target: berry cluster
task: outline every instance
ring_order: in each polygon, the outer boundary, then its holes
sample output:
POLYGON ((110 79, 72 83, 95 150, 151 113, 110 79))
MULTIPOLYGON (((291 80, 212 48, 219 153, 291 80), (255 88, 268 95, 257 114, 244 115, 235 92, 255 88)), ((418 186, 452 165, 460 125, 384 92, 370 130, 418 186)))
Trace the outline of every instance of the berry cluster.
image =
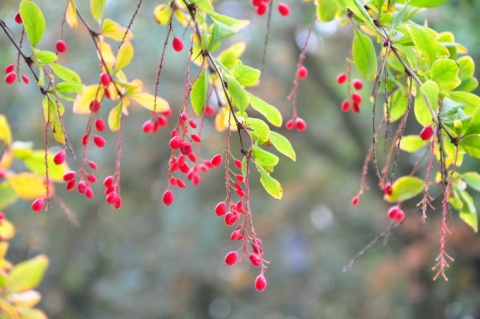
MULTIPOLYGON (((341 109, 343 112, 347 112, 351 109, 356 113, 360 112, 360 106, 362 102, 362 97, 359 93, 355 92, 352 93, 350 92, 352 85, 355 90, 360 91, 363 87, 363 82, 358 79, 354 79, 348 86, 349 95, 349 99, 345 99, 341 104, 341 109)), ((341 85, 347 82, 349 77, 346 73, 342 73, 337 76, 336 80, 337 84, 341 85)))
POLYGON ((163 112, 160 114, 153 112, 151 114, 151 118, 144 122, 142 126, 142 129, 143 133, 148 134, 153 133, 157 133, 159 129, 167 126, 168 124, 168 118, 172 113, 173 112, 169 109, 168 111, 163 112))
MULTIPOLYGON (((14 64, 9 64, 5 69, 6 76, 5 77, 5 83, 8 84, 14 84, 17 79, 17 71, 16 73, 14 64)), ((29 84, 30 80, 29 79, 26 75, 22 75, 21 77, 23 82, 26 84, 29 84)))
MULTIPOLYGON (((256 9, 256 13, 261 16, 266 14, 268 10, 268 4, 271 0, 252 0, 252 4, 256 9)), ((290 11, 290 9, 288 5, 283 3, 279 3, 277 7, 278 11, 280 15, 285 16, 289 15, 290 11)))
POLYGON ((395 221, 400 222, 402 222, 403 221, 405 217, 405 213, 404 212, 399 206, 395 205, 390 208, 387 213, 388 217, 395 221))

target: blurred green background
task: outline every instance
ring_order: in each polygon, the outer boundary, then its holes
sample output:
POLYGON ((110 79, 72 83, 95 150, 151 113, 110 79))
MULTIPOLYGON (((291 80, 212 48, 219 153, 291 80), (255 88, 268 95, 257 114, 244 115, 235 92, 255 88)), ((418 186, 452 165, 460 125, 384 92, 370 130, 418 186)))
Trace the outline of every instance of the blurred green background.
MULTIPOLYGON (((299 115, 307 120, 308 130, 302 133, 279 131, 291 140, 297 152, 296 163, 283 156, 274 175, 284 186, 284 198, 280 201, 270 198, 253 178, 251 202, 257 233, 263 239, 265 256, 271 263, 267 273, 268 287, 264 293, 256 292, 252 284, 259 271, 245 262, 234 267, 226 267, 222 261, 226 252, 239 248, 229 237, 231 230, 212 212, 215 205, 225 197, 222 170, 214 170, 202 176, 202 185, 175 192, 177 201, 170 207, 162 206, 161 196, 166 186, 169 132, 174 122, 155 135, 143 135, 140 128, 149 115, 144 109, 134 107, 125 122, 125 136, 122 148, 122 192, 124 207, 118 212, 105 204, 99 186, 94 200, 86 200, 57 187, 59 193, 80 219, 80 228, 73 227, 58 205, 44 213, 33 214, 28 203, 18 203, 7 210, 6 215, 16 224, 18 233, 12 241, 8 258, 15 262, 43 253, 50 257, 51 263, 40 290, 43 295, 41 307, 53 319, 199 318, 230 319, 253 318, 277 319, 330 318, 480 318, 480 242, 477 236, 454 215, 449 218, 452 235, 448 236, 447 250, 456 259, 448 271, 449 281, 432 281, 432 267, 439 248, 439 210, 430 212, 427 224, 422 224, 413 202, 405 223, 356 262, 348 272, 342 272, 344 265, 375 236, 389 227, 385 204, 372 171, 367 181, 371 189, 354 208, 349 202, 359 189, 363 159, 371 140, 372 105, 368 100, 370 84, 362 90, 365 101, 360 114, 340 112, 340 104, 347 90, 335 84, 335 75, 346 70, 353 29, 330 23, 315 24, 305 64, 309 70, 309 78, 301 83, 299 91, 299 115)), ((281 109, 285 119, 291 116, 291 103, 286 97, 292 86, 299 50, 312 19, 312 4, 286 0, 292 10, 286 19, 273 12, 265 69, 260 86, 252 91, 281 109)), ((9 86, 1 82, 0 112, 8 115, 16 140, 35 141, 36 148, 42 148, 43 117, 40 92, 32 84, 9 86)), ((135 53, 134 61, 125 71, 129 79, 142 78, 147 91, 153 92, 155 70, 162 50, 166 28, 154 23, 152 11, 159 2, 145 1, 133 26, 135 53)), ((479 62, 479 37, 472 32, 480 27, 477 17, 480 2, 473 1, 454 1, 419 16, 420 24, 427 15, 429 24, 440 31, 451 30, 479 62)), ((240 18, 252 19, 252 26, 242 32, 231 42, 244 41, 249 43, 244 58, 245 64, 261 69, 267 19, 256 16, 250 1, 217 1, 217 11, 240 18)), ((78 72, 86 84, 98 80, 98 63, 92 42, 84 28, 64 30, 69 49, 59 60, 78 72)), ((187 54, 168 51, 158 93, 177 111, 182 102, 187 54)), ((60 25, 66 0, 58 5, 46 0, 37 0, 48 19, 47 31, 40 47, 52 50, 60 34, 60 25)), ((92 147, 90 155, 99 164, 98 177, 102 179, 114 172, 116 135, 108 134, 109 147, 96 152, 92 147)), ((202 154, 207 158, 221 151, 226 134, 215 133, 212 121, 206 121, 202 154)), ((126 26, 136 7, 135 1, 108 1, 106 15, 126 26)), ((79 157, 79 143, 88 118, 67 113, 65 119, 68 133, 79 157)), ((0 8, 1 17, 18 37, 20 29, 13 21, 18 1, 5 1, 0 8)), ((15 61, 15 52, 5 36, 0 36, 0 57, 3 67, 15 61)), ((401 156, 397 175, 408 173, 416 158, 401 156)), ((88 2, 77 1, 81 11, 88 17, 88 2)), ((69 158, 70 167, 78 169, 79 162, 69 158)), ((106 109, 115 106, 104 103, 102 116, 106 118, 106 109)), ((184 35, 181 26, 176 26, 176 35, 184 35)), ((411 133, 418 132, 420 128, 410 125, 411 133)))

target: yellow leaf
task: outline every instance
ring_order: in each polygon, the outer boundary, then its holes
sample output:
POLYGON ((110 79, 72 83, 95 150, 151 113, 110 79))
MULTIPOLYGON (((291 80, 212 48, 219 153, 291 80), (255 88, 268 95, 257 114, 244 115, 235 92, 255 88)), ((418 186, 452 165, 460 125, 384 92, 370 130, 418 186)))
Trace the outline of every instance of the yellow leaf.
POLYGON ((154 14, 154 18, 156 22, 162 25, 166 25, 168 22, 170 18, 171 12, 171 8, 165 4, 161 4, 156 7, 155 8, 153 14, 154 14))
POLYGON ((120 26, 119 24, 112 20, 107 18, 108 19, 104 19, 102 27, 100 34, 106 37, 108 37, 114 40, 118 41, 122 41, 123 38, 124 40, 125 41, 129 41, 133 39, 133 34, 129 29, 127 33, 127 29, 120 26))
POLYGON ((5 241, 1 241, 0 244, 0 260, 4 260, 7 252, 8 251, 9 243, 5 241))
POLYGON ((123 43, 119 50, 117 54, 115 66, 115 73, 116 73, 128 65, 129 65, 134 55, 134 48, 131 43, 128 41, 123 43))
POLYGON ((69 0, 66 12, 66 16, 65 16, 67 24, 73 29, 77 29, 78 25, 76 10, 76 5, 74 0, 69 0))
POLYGON ((7 301, 2 298, 0 300, 0 309, 2 309, 2 316, 5 314, 6 317, 0 317, 1 319, 6 318, 11 319, 9 318, 18 319, 19 317, 19 315, 17 310, 14 306, 10 305, 7 301))
MULTIPOLYGON (((1 240, 8 240, 14 237, 15 235, 15 229, 12 223, 5 219, 0 222, 0 236, 1 240)), ((3 252, 0 252, 0 256, 1 254, 3 252)), ((7 245, 7 247, 5 249, 9 247, 7 245)), ((4 259, 2 258, 0 258, 0 259, 4 259)))
POLYGON ((90 3, 90 7, 92 15, 96 21, 100 22, 103 16, 104 11, 106 4, 106 0, 91 0, 90 3))
POLYGON ((110 45, 102 40, 100 41, 99 42, 99 48, 101 53, 101 57, 98 53, 99 58, 104 60, 108 68, 111 69, 115 63, 115 56, 112 49, 110 45))
POLYGON ((158 112, 164 112, 169 110, 170 108, 168 102, 164 99, 157 96, 157 97, 151 94, 147 93, 137 93, 139 94, 130 95, 130 97, 142 106, 153 112, 153 111, 158 112))
POLYGON ((110 111, 108 118, 108 123, 109 127, 112 132, 118 131, 121 127, 122 108, 122 104, 119 104, 110 111))
POLYGON ((11 131, 7 120, 5 116, 1 114, 0 115, 0 141, 1 141, 7 146, 11 144, 12 139, 11 135, 11 131))
POLYGON ((227 105, 219 109, 219 111, 216 116, 215 121, 215 126, 217 130, 217 131, 222 132, 226 130, 229 126, 229 119, 230 121, 230 130, 237 130, 237 126, 233 118, 230 114, 230 111, 227 105))
POLYGON ((13 161, 13 157, 14 157, 11 151, 7 150, 6 150, 0 160, 0 169, 6 170, 6 169, 10 168, 11 165, 13 161))
MULTIPOLYGON (((21 173, 17 174, 7 174, 6 179, 9 184, 18 197, 25 200, 34 200, 34 199, 47 196, 46 191, 46 183, 44 178, 36 174, 32 173, 21 173)), ((49 188, 49 194, 51 197, 54 193, 54 187, 52 183, 50 183, 49 188)))
POLYGON ((97 101, 100 101, 104 94, 104 90, 103 86, 96 85, 92 85, 84 88, 81 93, 77 95, 73 105, 73 109, 74 113, 79 114, 91 114, 90 108, 90 104, 96 97, 97 101))
POLYGON ((9 275, 10 277, 10 282, 8 286, 10 292, 24 292, 36 287, 40 283, 47 268, 49 263, 49 261, 47 257, 43 255, 38 256, 26 261, 16 264, 9 275))
POLYGON ((136 79, 131 82, 118 82, 118 84, 122 87, 126 89, 124 93, 126 94, 124 95, 132 95, 137 94, 141 92, 143 87, 143 83, 141 80, 137 79, 136 79))

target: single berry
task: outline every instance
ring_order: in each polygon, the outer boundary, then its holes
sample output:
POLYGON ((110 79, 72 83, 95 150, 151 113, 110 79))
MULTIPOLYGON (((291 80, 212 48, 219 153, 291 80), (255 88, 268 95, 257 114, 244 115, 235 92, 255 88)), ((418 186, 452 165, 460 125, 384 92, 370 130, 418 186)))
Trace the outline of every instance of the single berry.
POLYGON ((238 227, 237 229, 233 231, 230 237, 232 241, 241 240, 244 238, 243 235, 242 233, 241 235, 241 227, 238 227))
POLYGON ((286 16, 290 13, 290 9, 289 6, 283 3, 280 3, 278 6, 278 10, 280 14, 280 15, 285 16, 286 16))
POLYGON ((352 198, 351 202, 352 206, 357 206, 359 202, 359 198, 360 197, 356 196, 352 198))
POLYGON ((256 11, 256 13, 261 16, 265 14, 267 12, 268 6, 263 2, 262 2, 257 6, 256 11))
POLYGON ((79 182, 77 186, 77 189, 80 194, 84 194, 88 187, 87 183, 83 180, 79 182))
POLYGON ((221 202, 217 204, 215 208, 215 212, 217 216, 223 216, 226 212, 226 204, 225 202, 221 202))
POLYGON ((101 106, 100 102, 96 100, 92 100, 89 105, 89 107, 90 111, 96 113, 94 112, 98 112, 101 106))
POLYGON ((85 195, 88 199, 92 199, 94 196, 93 190, 89 187, 85 190, 85 195))
POLYGON ((295 124, 293 119, 290 119, 286 122, 285 127, 288 130, 292 130, 295 124))
POLYGON ((337 76, 336 81, 338 84, 342 84, 346 82, 347 78, 347 75, 345 73, 341 73, 337 76))
POLYGON ((165 116, 161 115, 160 114, 157 118, 156 124, 157 123, 159 127, 163 127, 167 125, 168 123, 167 118, 165 116))
POLYGON ((163 195, 162 199, 164 204, 168 206, 169 205, 171 205, 174 201, 174 195, 172 191, 170 190, 166 190, 163 195))
POLYGON ((173 44, 173 49, 178 52, 180 52, 182 51, 184 47, 184 43, 183 42, 180 38, 174 37, 172 44, 173 44))
POLYGON ((354 88, 357 90, 361 90, 363 87, 363 82, 361 80, 355 79, 352 83, 354 88))
POLYGON ((21 17, 19 12, 15 15, 14 19, 17 24, 23 24, 23 21, 21 17))
POLYGON ((74 171, 69 171, 65 173, 64 172, 63 179, 66 182, 74 180, 76 176, 76 172, 74 171))
POLYGON ((361 104, 363 99, 361 95, 355 92, 353 93, 352 93, 351 97, 353 102, 359 104, 361 104))
POLYGON ((400 207, 395 205, 390 208, 387 213, 388 217, 398 222, 402 222, 405 217, 405 213, 399 208, 400 207))
POLYGON ((99 135, 95 135, 93 139, 96 146, 100 148, 103 148, 106 144, 106 139, 99 135))
POLYGON ((11 72, 7 74, 5 78, 5 82, 8 84, 12 84, 16 81, 17 77, 17 74, 15 72, 11 72))
POLYGON ((182 142, 180 147, 180 151, 183 155, 188 156, 193 150, 190 142, 185 141, 183 142, 182 142))
POLYGON ((70 181, 66 184, 66 188, 68 191, 72 191, 74 188, 75 190, 76 182, 75 180, 72 180, 70 181))
POLYGON ((256 7, 257 7, 264 1, 262 0, 252 0, 252 5, 256 7))
POLYGON ((231 266, 235 264, 238 258, 238 251, 230 251, 225 257, 224 261, 227 265, 231 266))
POLYGON ((86 145, 88 144, 89 140, 89 136, 90 135, 86 134, 82 137, 81 142, 81 144, 85 146, 86 145))
POLYGON ((106 177, 103 182, 104 187, 107 188, 112 187, 114 183, 114 179, 113 176, 109 175, 111 176, 106 177))
POLYGON ((239 219, 239 215, 232 212, 228 212, 225 214, 224 221, 227 226, 231 226, 235 224, 238 220, 239 219))
POLYGON ((192 134, 191 137, 192 141, 196 142, 197 143, 201 142, 201 140, 200 136, 196 134, 192 134))
POLYGON ((169 145, 172 149, 179 149, 182 144, 182 138, 179 136, 175 136, 170 140, 169 145))
POLYGON ((111 205, 115 204, 115 201, 116 203, 118 197, 116 192, 114 191, 111 192, 107 194, 106 199, 105 199, 107 203, 111 205))
POLYGON ((95 183, 97 180, 96 176, 93 174, 88 174, 87 176, 87 180, 91 183, 95 183))
POLYGON ((93 161, 89 161, 89 165, 91 169, 96 170, 98 166, 97 166, 96 162, 93 161))
POLYGON ((31 205, 31 207, 33 211, 38 212, 43 209, 45 202, 44 198, 36 198, 31 205))
POLYGON ((425 126, 422 130, 419 135, 421 139, 426 141, 429 140, 430 140, 433 135, 433 130, 432 126, 425 126))
POLYGON ((384 190, 384 194, 388 196, 392 195, 393 190, 392 186, 393 185, 389 182, 385 184, 384 190))
POLYGON ((355 113, 359 113, 360 111, 360 105, 358 103, 354 102, 352 108, 353 112, 355 113))
POLYGON ((256 267, 260 266, 262 261, 261 259, 262 258, 257 255, 257 254, 252 253, 249 255, 249 259, 251 263, 254 267, 256 267))
POLYGON ((111 82, 111 78, 109 74, 105 72, 102 72, 100 75, 100 81, 103 86, 108 86, 111 82))
POLYGON ((215 113, 215 109, 214 107, 210 105, 206 105, 204 108, 203 112, 206 116, 210 116, 210 117, 215 115, 216 111, 215 113))
POLYGON ((234 164, 238 169, 242 169, 242 161, 241 161, 237 159, 234 160, 234 164))
POLYGON ((5 73, 7 74, 13 72, 15 68, 14 64, 9 64, 5 69, 5 73))
POLYGON ((97 118, 95 122, 95 126, 97 130, 97 131, 102 132, 106 129, 106 125, 103 119, 101 118, 97 118))
POLYGON ((349 100, 344 100, 341 105, 341 109, 344 113, 345 112, 349 111, 351 105, 349 100))
POLYGON ((262 274, 261 274, 256 278, 255 282, 255 286, 256 290, 261 291, 265 290, 267 286, 267 282, 265 276, 262 274))
POLYGON ((305 120, 299 117, 298 116, 295 120, 295 127, 297 130, 298 131, 305 131, 307 127, 305 120))
POLYGON ((22 75, 22 80, 25 84, 29 84, 30 80, 29 79, 26 75, 22 75))
POLYGON ((56 49, 58 53, 63 53, 67 51, 68 47, 65 41, 61 40, 58 40, 56 43, 56 49))
POLYGON ((210 161, 210 163, 211 163, 213 167, 218 167, 222 164, 223 158, 221 154, 216 154, 215 157, 214 155, 210 161))
POLYGON ((53 160, 56 165, 60 165, 64 162, 66 158, 66 154, 65 150, 60 150, 54 155, 53 160))
POLYGON ((300 79, 304 79, 308 77, 308 70, 305 66, 301 66, 297 71, 297 77, 300 79))
POLYGON ((142 126, 142 131, 146 134, 151 133, 153 130, 153 122, 152 124, 151 120, 148 120, 144 122, 142 126))

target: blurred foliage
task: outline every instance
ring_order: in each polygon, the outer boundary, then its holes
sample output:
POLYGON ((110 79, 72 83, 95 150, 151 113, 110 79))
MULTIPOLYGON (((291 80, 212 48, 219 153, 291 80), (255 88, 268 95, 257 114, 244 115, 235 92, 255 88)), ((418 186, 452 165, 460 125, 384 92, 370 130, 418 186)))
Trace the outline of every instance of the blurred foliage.
MULTIPOLYGON (((175 204, 167 208, 161 205, 161 195, 166 183, 169 130, 150 136, 142 134, 141 127, 146 113, 133 111, 125 125, 129 133, 124 145, 122 179, 123 208, 116 212, 100 199, 86 201, 57 190, 77 215, 81 226, 75 228, 57 206, 45 213, 33 215, 26 203, 19 203, 4 212, 17 227, 17 236, 12 242, 7 258, 15 263, 43 253, 49 256, 50 264, 40 288, 43 298, 39 306, 51 318, 125 319, 130 318, 262 318, 271 319, 318 318, 478 318, 480 314, 480 242, 475 234, 455 216, 450 219, 452 234, 446 238, 455 261, 450 268, 448 282, 432 282, 431 262, 437 252, 440 220, 434 210, 424 226, 416 209, 412 206, 405 223, 356 262, 348 272, 342 272, 343 267, 364 245, 389 226, 383 194, 374 188, 375 180, 368 181, 372 188, 354 209, 349 200, 359 189, 363 157, 371 140, 371 112, 365 107, 359 115, 339 111, 343 94, 335 84, 336 75, 345 69, 353 32, 335 23, 316 24, 306 61, 310 77, 300 85, 299 114, 308 114, 309 129, 301 134, 282 132, 295 144, 297 163, 281 162, 277 174, 284 187, 284 198, 279 202, 268 197, 258 184, 252 185, 252 209, 258 233, 262 234, 267 259, 272 262, 268 272, 269 288, 264 294, 254 291, 251 284, 255 275, 244 266, 224 267, 223 256, 234 247, 229 241, 229 231, 213 212, 213 207, 225 193, 220 172, 206 174, 200 188, 189 187, 177 195, 175 204)), ((311 21, 302 11, 311 4, 287 1, 294 9, 288 18, 273 17, 264 70, 270 74, 255 93, 287 114, 291 103, 285 99, 291 87, 299 50, 311 21)), ((145 0, 133 28, 136 44, 136 57, 128 67, 148 88, 154 85, 154 69, 158 62, 166 31, 155 23, 151 13, 156 4, 145 0)), ((43 119, 41 105, 32 105, 30 96, 39 94, 27 85, 2 91, 0 111, 8 116, 16 138, 42 145, 43 119)), ((475 60, 479 60, 478 37, 471 37, 479 23, 476 16, 480 5, 477 1, 450 1, 442 8, 428 11, 429 22, 441 30, 453 29, 460 42, 465 44, 475 60)), ((218 2, 219 12, 251 19, 254 27, 240 33, 239 38, 252 44, 245 54, 248 65, 261 68, 267 21, 256 17, 249 3, 231 0, 218 2)), ((94 81, 98 76, 97 60, 85 30, 80 28, 76 31, 66 30, 66 37, 75 36, 76 42, 69 43, 69 51, 60 58, 69 65, 83 67, 85 83, 94 81)), ((181 105, 186 56, 169 52, 159 91, 173 107, 181 105)), ((118 0, 107 6, 105 14, 126 25, 137 6, 133 1, 118 0)), ((205 157, 220 151, 221 137, 213 134, 215 123, 207 123, 204 130, 205 157)), ((111 149, 99 151, 93 158, 99 165, 99 176, 111 174, 116 154, 111 149)), ((48 17, 47 29, 59 30, 62 9, 44 0, 38 2, 48 17)), ((79 141, 87 121, 67 114, 65 120, 69 122, 71 141, 79 141)), ((13 61, 15 53, 4 36, 0 39, 0 60, 13 61)), ((0 14, 11 22, 16 2, 10 1, 0 6, 0 14)), ((57 34, 47 31, 45 42, 53 48, 57 34)), ((399 174, 408 172, 411 167, 398 167, 399 174)), ((368 95, 370 86, 361 91, 368 95)))

